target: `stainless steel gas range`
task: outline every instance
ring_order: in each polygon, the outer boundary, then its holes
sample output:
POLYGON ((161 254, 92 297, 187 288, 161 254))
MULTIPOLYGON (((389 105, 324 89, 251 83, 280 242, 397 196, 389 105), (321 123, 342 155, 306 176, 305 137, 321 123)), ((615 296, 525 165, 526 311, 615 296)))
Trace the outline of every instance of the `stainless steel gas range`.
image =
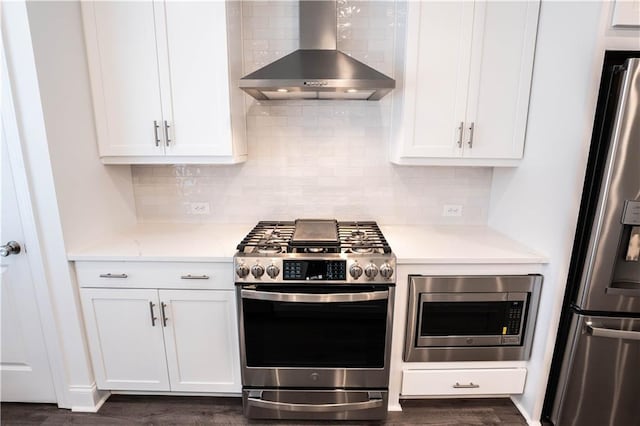
POLYGON ((292 222, 259 222, 239 245, 235 256, 236 286, 238 299, 244 411, 248 418, 304 419, 381 419, 386 416, 387 408, 391 335, 395 286, 395 256, 375 222, 339 222, 335 220, 300 219, 292 222))

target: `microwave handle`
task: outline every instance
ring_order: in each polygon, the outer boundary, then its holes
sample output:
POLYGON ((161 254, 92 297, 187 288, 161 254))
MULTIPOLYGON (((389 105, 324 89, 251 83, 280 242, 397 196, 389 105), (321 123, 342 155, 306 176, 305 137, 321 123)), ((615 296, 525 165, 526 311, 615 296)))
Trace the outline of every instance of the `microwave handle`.
POLYGON ((378 291, 358 293, 327 293, 323 294, 307 293, 290 293, 268 292, 253 290, 241 289, 241 297, 244 299, 251 299, 269 301, 299 303, 331 303, 356 302, 388 299, 389 295, 389 291, 378 291))
POLYGON ((453 292, 447 293, 428 293, 420 293, 420 302, 499 302, 513 300, 524 300, 526 297, 526 293, 523 294, 519 293, 514 298, 514 293, 501 292, 493 293, 477 293, 461 292, 457 293, 453 292))

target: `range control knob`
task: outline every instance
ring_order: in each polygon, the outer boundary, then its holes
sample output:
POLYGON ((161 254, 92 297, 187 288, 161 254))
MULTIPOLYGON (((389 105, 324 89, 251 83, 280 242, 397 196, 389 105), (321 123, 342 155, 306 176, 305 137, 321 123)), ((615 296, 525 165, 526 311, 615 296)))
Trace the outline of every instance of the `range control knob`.
POLYGON ((358 279, 363 273, 363 269, 360 265, 356 264, 355 264, 351 266, 349 270, 350 275, 355 279, 358 279))
POLYGON ((260 264, 256 264, 251 267, 251 271, 252 275, 256 278, 260 278, 264 273, 265 272, 265 268, 261 265, 260 264))
POLYGON ((366 277, 370 279, 373 279, 377 276, 378 272, 378 268, 375 264, 371 263, 370 263, 365 267, 364 272, 366 277))
POLYGON ((248 266, 247 266, 243 263, 241 263, 237 265, 236 270, 236 274, 241 278, 246 278, 248 275, 250 271, 248 266))
POLYGON ((386 262, 382 264, 380 268, 380 275, 386 279, 389 279, 393 274, 394 271, 393 268, 386 262))
POLYGON ((267 266, 266 271, 267 275, 271 278, 273 279, 277 277, 280 271, 280 269, 274 264, 270 264, 272 265, 267 266))

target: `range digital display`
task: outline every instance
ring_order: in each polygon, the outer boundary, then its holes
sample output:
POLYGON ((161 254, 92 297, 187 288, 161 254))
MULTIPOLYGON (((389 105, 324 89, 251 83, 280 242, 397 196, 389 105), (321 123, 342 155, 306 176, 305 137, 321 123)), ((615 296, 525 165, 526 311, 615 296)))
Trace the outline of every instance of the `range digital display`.
POLYGON ((337 281, 346 281, 346 260, 283 260, 283 280, 314 280, 337 281))

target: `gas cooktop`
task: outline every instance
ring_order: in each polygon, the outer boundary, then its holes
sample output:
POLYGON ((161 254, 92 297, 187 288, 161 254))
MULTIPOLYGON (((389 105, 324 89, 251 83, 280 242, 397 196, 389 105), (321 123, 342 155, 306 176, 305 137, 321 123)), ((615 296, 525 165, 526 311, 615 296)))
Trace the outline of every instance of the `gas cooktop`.
POLYGON ((266 282, 317 281, 355 283, 388 283, 394 280, 395 256, 375 221, 338 221, 334 219, 298 219, 294 221, 260 221, 238 245, 235 257, 236 279, 242 282, 266 282))
POLYGON ((352 253, 356 254, 371 253, 391 253, 391 249, 375 221, 351 222, 333 220, 299 219, 295 221, 261 221, 254 228, 242 241, 237 247, 240 253, 253 254, 265 254, 269 255, 293 253, 352 253))

